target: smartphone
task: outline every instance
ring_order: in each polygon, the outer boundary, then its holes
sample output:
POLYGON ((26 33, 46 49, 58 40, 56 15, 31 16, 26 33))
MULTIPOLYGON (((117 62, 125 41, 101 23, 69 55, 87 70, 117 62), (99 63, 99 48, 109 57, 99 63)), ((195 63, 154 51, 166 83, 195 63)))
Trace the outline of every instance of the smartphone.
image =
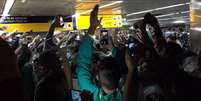
POLYGON ((133 42, 129 43, 128 42, 127 48, 128 46, 128 51, 130 56, 135 56, 137 53, 138 44, 133 42))
POLYGON ((82 101, 81 96, 81 91, 73 89, 71 91, 72 101, 82 101))
POLYGON ((100 44, 103 45, 107 45, 108 43, 109 38, 108 31, 107 30, 103 30, 101 31, 102 35, 100 40, 100 44))
POLYGON ((129 43, 128 46, 129 49, 133 49, 137 48, 137 44, 133 43, 129 43))
POLYGON ((64 21, 63 17, 60 17, 60 25, 63 26, 64 26, 64 21))

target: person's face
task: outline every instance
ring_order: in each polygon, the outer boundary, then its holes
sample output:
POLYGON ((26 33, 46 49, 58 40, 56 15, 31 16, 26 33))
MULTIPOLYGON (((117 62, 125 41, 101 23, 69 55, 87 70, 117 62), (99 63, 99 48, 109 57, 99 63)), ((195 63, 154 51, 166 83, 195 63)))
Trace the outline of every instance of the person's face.
POLYGON ((114 92, 115 89, 110 89, 106 87, 103 86, 102 88, 103 90, 106 94, 110 94, 114 92))
POLYGON ((198 62, 198 57, 194 56, 193 57, 189 57, 185 59, 183 65, 184 71, 191 73, 199 69, 198 62))
POLYGON ((155 31, 154 27, 149 24, 146 24, 146 31, 150 40, 154 41, 155 32, 153 31, 155 31))
POLYGON ((155 29, 154 28, 154 27, 149 24, 146 24, 146 32, 150 32, 154 34, 155 29))
POLYGON ((107 87, 101 84, 102 83, 100 82, 105 80, 105 76, 103 75, 105 75, 104 71, 99 71, 97 77, 96 76, 97 79, 100 83, 100 85, 104 92, 108 94, 113 93, 115 89, 114 87, 107 87))

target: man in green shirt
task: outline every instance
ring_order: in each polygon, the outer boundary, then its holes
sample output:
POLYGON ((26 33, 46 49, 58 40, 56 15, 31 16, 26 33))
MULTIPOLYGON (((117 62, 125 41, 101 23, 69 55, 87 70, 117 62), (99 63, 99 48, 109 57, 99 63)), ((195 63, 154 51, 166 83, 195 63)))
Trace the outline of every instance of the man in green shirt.
POLYGON ((96 85, 93 81, 91 65, 92 65, 92 55, 94 50, 93 45, 94 39, 93 41, 92 35, 94 35, 96 29, 100 24, 101 20, 98 20, 97 15, 99 6, 97 5, 93 10, 91 13, 90 22, 90 26, 88 32, 89 34, 85 36, 79 50, 77 58, 77 67, 76 71, 78 78, 78 82, 81 89, 82 90, 86 90, 93 94, 93 97, 94 101, 122 101, 122 99, 123 93, 121 88, 118 88, 119 84, 120 77, 120 73, 118 69, 119 66, 115 64, 117 64, 113 58, 111 57, 106 58, 101 61, 98 67, 98 72, 96 78, 98 79, 99 83, 99 85, 96 85))

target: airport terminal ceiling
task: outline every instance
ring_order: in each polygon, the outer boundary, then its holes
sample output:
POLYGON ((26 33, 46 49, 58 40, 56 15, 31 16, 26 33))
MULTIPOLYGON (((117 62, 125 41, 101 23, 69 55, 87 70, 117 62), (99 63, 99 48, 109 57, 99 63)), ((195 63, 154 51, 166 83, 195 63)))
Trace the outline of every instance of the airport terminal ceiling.
MULTIPOLYGON (((123 1, 117 0, 9 0, 14 2, 9 12, 10 16, 44 16, 65 15, 71 15, 75 14, 88 15, 90 11, 96 4, 100 4, 100 6, 102 6, 100 10, 100 14, 120 14, 125 15, 123 16, 127 18, 128 22, 129 23, 133 23, 138 20, 141 19, 146 12, 151 12, 157 16, 162 24, 166 24, 171 23, 176 20, 189 21, 189 6, 190 0, 121 0, 123 1)), ((0 0, 0 13, 2 14, 6 2, 5 1, 7 0, 0 0)))

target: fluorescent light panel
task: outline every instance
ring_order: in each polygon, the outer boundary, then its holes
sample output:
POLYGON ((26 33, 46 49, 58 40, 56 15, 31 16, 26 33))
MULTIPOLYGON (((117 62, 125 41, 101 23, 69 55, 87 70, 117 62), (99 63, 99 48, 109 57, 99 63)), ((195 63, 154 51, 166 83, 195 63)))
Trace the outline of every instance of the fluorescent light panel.
POLYGON ((2 15, 5 16, 9 14, 9 12, 13 5, 15 1, 16 0, 6 0, 6 1, 3 13, 2 15))
POLYGON ((115 1, 115 2, 104 5, 100 6, 100 9, 111 6, 117 4, 123 3, 123 1, 115 1))
POLYGON ((127 15, 127 16, 131 16, 139 14, 148 13, 149 12, 162 10, 170 8, 179 7, 180 6, 189 5, 191 3, 187 2, 189 3, 184 3, 173 5, 162 7, 148 10, 140 11, 141 12, 136 12, 128 14, 127 15))
POLYGON ((197 31, 201 32, 201 27, 195 27, 191 28, 191 30, 197 31))
POLYGON ((25 3, 27 1, 25 0, 21 0, 22 3, 25 3))
POLYGON ((189 16, 181 16, 179 17, 175 17, 162 19, 157 19, 161 21, 176 19, 180 19, 185 18, 189 18, 189 16))
POLYGON ((168 14, 167 14, 156 16, 157 18, 170 16, 175 15, 180 13, 170 13, 168 14))
POLYGON ((201 17, 201 15, 194 15, 197 17, 201 17))
POLYGON ((173 22, 175 24, 179 24, 184 23, 186 22, 182 20, 178 20, 173 22))
POLYGON ((189 13, 191 11, 184 11, 182 12, 180 13, 182 14, 189 13))
POLYGON ((145 19, 142 17, 140 18, 132 19, 126 20, 130 22, 132 21, 135 21, 145 19))
MULTIPOLYGON (((117 1, 107 4, 103 5, 99 7, 100 9, 108 7, 114 5, 119 4, 124 2, 122 1, 117 1)), ((78 15, 87 14, 85 13, 90 13, 92 10, 93 9, 85 11, 84 12, 78 13, 78 15)))
MULTIPOLYGON (((179 14, 183 14, 191 12, 189 11, 184 11, 180 12, 172 13, 162 15, 156 16, 156 18, 167 17, 167 16, 171 16, 179 14)), ((144 18, 143 17, 139 18, 131 19, 127 20, 127 21, 131 22, 130 21, 142 20, 144 18)))

